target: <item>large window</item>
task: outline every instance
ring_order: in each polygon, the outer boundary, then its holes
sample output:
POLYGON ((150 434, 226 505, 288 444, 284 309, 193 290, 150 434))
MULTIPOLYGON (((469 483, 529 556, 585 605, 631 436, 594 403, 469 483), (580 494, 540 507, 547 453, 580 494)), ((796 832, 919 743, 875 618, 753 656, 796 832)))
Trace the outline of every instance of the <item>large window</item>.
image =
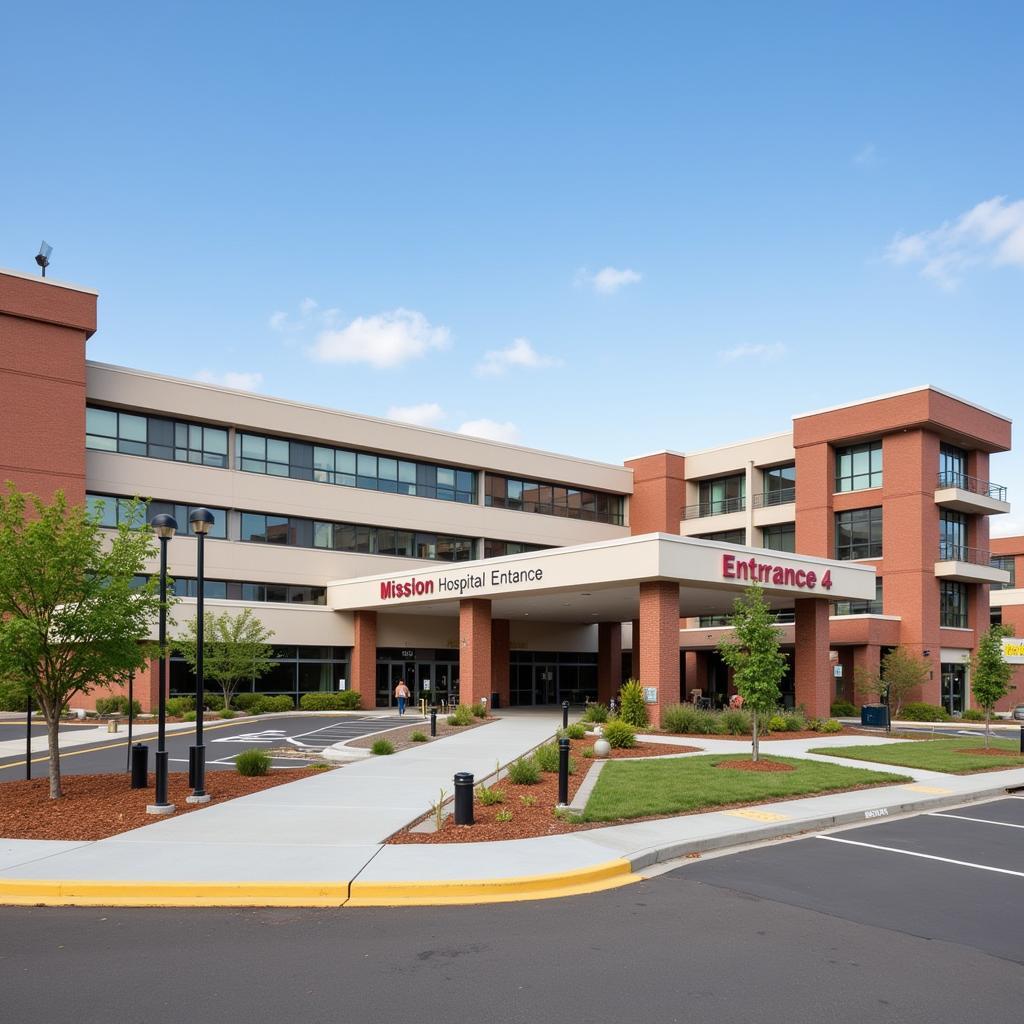
POLYGON ((792 463, 766 469, 762 471, 763 483, 763 492, 761 496, 761 504, 765 507, 788 503, 795 501, 795 487, 796 469, 795 464, 792 463))
POLYGON ((696 535, 694 539, 699 539, 711 541, 718 541, 742 545, 746 545, 746 530, 741 528, 732 530, 712 532, 704 534, 696 535))
POLYGON ((401 459, 394 457, 242 432, 236 434, 236 466, 243 471, 333 484, 472 504, 476 502, 476 472, 471 470, 401 459))
POLYGON ((965 514, 943 508, 940 512, 939 523, 940 534, 939 545, 939 560, 968 560, 967 543, 967 523, 965 514))
POLYGON ((876 576, 875 585, 875 596, 873 600, 846 600, 833 603, 833 615, 842 616, 866 614, 874 614, 879 615, 883 614, 883 579, 876 576))
POLYGON ((960 448, 943 442, 940 446, 939 463, 939 486, 961 487, 967 474, 967 452, 960 448))
POLYGON ((224 468, 228 465, 228 431, 223 428, 155 416, 142 415, 115 410, 88 406, 86 420, 86 449, 114 452, 224 468))
POLYGON ((968 624, 967 595, 967 589, 965 584, 953 581, 943 580, 940 583, 940 626, 954 628, 967 628, 968 624))
POLYGON ((623 500, 621 496, 558 484, 518 479, 487 473, 485 488, 485 504, 490 507, 621 525, 623 521, 623 500))
POLYGON ((874 507, 836 513, 835 520, 836 529, 835 558, 842 560, 852 560, 882 557, 882 507, 874 507))
POLYGON ((1015 589, 1015 558, 1012 554, 1002 556, 992 556, 990 560, 990 565, 994 568, 1000 569, 1006 571, 1010 574, 1010 578, 1008 582, 1004 584, 991 584, 991 590, 1011 589, 1015 589))
POLYGON ((883 462, 882 441, 870 442, 836 449, 836 478, 835 491, 840 492, 853 491, 882 486, 882 468, 883 462))
MULTIPOLYGON (((138 527, 158 514, 169 514, 176 519, 179 534, 190 533, 189 516, 196 506, 160 501, 151 501, 146 505, 138 504, 134 522, 130 521, 129 512, 133 499, 89 492, 86 497, 89 514, 103 527, 117 527, 122 521, 138 527)), ((227 510, 217 508, 209 508, 214 516, 214 522, 208 536, 215 539, 227 539, 227 510)))
POLYGON ((729 476, 699 481, 699 516, 709 516, 745 510, 746 484, 746 474, 737 474, 729 476))
POLYGON ((766 549, 792 553, 796 551, 795 542, 795 522, 762 527, 762 547, 766 549))
MULTIPOLYGON (((322 605, 326 604, 326 591, 324 587, 303 586, 284 584, 205 579, 204 584, 204 597, 257 602, 293 603, 322 605)), ((198 589, 196 577, 175 577, 173 581, 173 593, 180 597, 196 597, 198 589)))
POLYGON ((484 558, 491 558, 530 552, 547 549, 548 546, 516 542, 488 539, 484 539, 484 558))

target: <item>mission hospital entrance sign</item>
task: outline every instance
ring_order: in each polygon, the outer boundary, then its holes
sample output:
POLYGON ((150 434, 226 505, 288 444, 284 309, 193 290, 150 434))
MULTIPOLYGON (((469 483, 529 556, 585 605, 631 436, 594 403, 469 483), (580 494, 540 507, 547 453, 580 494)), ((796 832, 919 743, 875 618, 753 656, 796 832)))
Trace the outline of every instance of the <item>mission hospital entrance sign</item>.
MULTIPOLYGON (((543 568, 521 570, 492 570, 466 574, 455 577, 443 576, 436 581, 437 591, 444 596, 465 596, 475 590, 541 581, 543 577, 543 568)), ((385 580, 380 582, 380 596, 383 601, 434 594, 435 579, 422 580, 414 578, 405 581, 385 580)))

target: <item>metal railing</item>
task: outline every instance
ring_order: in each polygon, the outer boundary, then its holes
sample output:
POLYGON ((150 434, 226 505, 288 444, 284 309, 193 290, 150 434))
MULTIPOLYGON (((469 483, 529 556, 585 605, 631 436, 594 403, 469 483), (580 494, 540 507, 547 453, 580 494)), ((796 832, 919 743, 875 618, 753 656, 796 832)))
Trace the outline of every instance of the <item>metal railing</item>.
POLYGON ((683 507, 681 518, 687 520, 744 511, 746 507, 746 502, 744 497, 706 501, 693 505, 683 507))
POLYGON ((795 501, 795 486, 774 491, 767 491, 754 495, 752 504, 754 509, 770 507, 791 503, 795 501))
POLYGON ((937 477, 937 489, 954 487, 974 494, 1006 502, 1007 490, 1005 486, 953 471, 945 471, 939 473, 937 477))
POLYGON ((983 549, 970 547, 943 540, 939 541, 938 561, 958 561, 976 565, 990 567, 992 555, 991 551, 983 549))

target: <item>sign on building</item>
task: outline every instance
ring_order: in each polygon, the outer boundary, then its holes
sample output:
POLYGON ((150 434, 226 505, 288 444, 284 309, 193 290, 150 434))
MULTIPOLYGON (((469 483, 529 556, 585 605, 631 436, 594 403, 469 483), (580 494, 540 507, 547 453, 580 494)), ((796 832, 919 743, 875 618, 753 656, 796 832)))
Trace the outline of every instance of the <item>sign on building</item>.
POLYGON ((1012 637, 1002 639, 1002 648, 1003 660, 1009 664, 1024 665, 1024 639, 1012 637))

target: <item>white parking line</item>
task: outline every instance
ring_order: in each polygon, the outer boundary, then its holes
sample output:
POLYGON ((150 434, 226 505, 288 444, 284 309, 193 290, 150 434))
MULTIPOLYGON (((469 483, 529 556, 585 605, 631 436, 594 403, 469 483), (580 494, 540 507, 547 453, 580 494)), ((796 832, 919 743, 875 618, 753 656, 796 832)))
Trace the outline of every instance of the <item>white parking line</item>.
POLYGON ((982 819, 978 818, 939 812, 929 812, 928 816, 944 818, 951 818, 1006 827, 1024 829, 1024 824, 1009 823, 987 819, 982 819))
POLYGON ((1024 872, 957 860, 923 853, 845 839, 834 836, 824 835, 818 835, 814 838, 850 845, 911 856, 986 871, 1024 878, 1024 872))

